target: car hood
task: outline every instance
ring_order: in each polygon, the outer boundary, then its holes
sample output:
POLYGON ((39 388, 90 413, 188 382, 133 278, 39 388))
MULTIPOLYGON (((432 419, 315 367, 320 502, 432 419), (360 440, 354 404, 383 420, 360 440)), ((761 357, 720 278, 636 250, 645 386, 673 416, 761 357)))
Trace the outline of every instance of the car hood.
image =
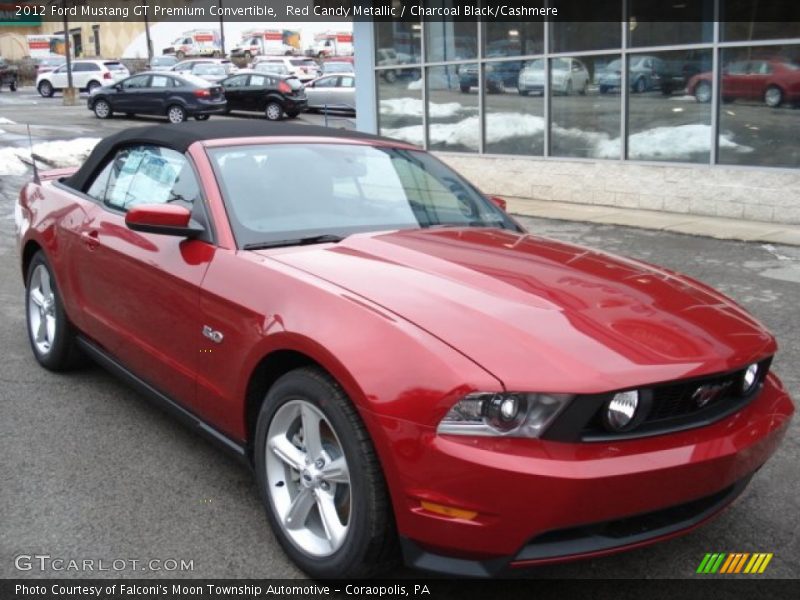
POLYGON ((730 300, 702 284, 643 263, 544 238, 502 230, 456 228, 353 235, 338 244, 265 251, 261 254, 312 274, 378 304, 422 328, 482 366, 505 384, 507 389, 555 392, 594 393, 735 369, 775 352, 775 341, 763 326, 730 300))

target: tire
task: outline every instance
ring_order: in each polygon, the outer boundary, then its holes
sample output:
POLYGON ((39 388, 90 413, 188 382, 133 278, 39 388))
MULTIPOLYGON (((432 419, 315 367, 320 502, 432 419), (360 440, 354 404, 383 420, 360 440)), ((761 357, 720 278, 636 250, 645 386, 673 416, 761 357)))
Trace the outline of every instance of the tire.
POLYGON ((529 95, 529 91, 527 90, 519 89, 519 95, 522 96, 527 96, 529 95))
POLYGON ((209 114, 199 114, 194 116, 195 120, 200 121, 205 121, 209 120, 210 116, 209 114))
POLYGON ((601 85, 600 87, 599 85, 599 90, 600 94, 607 94, 609 90, 608 86, 605 86, 601 85))
POLYGON ((396 552, 396 535, 388 492, 376 453, 364 425, 352 404, 338 384, 319 368, 301 368, 283 375, 268 392, 258 416, 254 446, 256 481, 270 523, 279 542, 288 556, 305 572, 315 578, 353 578, 379 574, 392 566, 396 552), (298 498, 305 500, 305 511, 294 515, 296 526, 289 529, 289 507, 299 508, 298 498), (307 423, 316 423, 316 435, 309 435, 307 423), (328 527, 321 526, 323 512, 328 527))
POLYGON ((395 82, 397 78, 397 76, 396 71, 392 70, 386 70, 388 71, 384 71, 383 75, 386 82, 391 84, 395 82))
POLYGON ((711 101, 712 92, 712 88, 710 83, 705 81, 700 81, 695 88, 694 93, 695 98, 697 102, 702 103, 707 103, 711 101))
POLYGON ((252 53, 249 51, 245 51, 243 56, 244 56, 245 59, 248 60, 252 59, 252 53))
POLYGON ((589 81, 585 82, 583 86, 579 92, 579 94, 583 96, 587 95, 588 89, 588 82, 589 81))
POLYGON ((287 112, 286 114, 289 119, 294 119, 298 117, 299 113, 299 111, 290 111, 292 112, 287 112))
POLYGON ((572 95, 573 89, 572 81, 570 79, 567 83, 565 90, 565 95, 568 96, 572 95))
POLYGON ((113 111, 108 101, 104 99, 97 99, 93 105, 93 111, 97 118, 102 119, 108 119, 113 115, 113 111))
POLYGON ((469 93, 471 88, 471 86, 464 84, 460 84, 460 91, 463 93, 469 93))
POLYGON ((85 360, 76 343, 76 331, 64 312, 62 300, 49 264, 42 251, 38 251, 32 258, 26 276, 26 327, 34 356, 41 366, 52 371, 66 371, 81 365, 85 360))
POLYGON ((177 104, 173 104, 167 108, 166 115, 170 123, 179 123, 184 122, 187 118, 187 114, 185 109, 181 106, 177 104))
POLYGON ((784 99, 784 94, 782 89, 775 85, 770 85, 766 90, 764 96, 764 101, 767 106, 771 108, 776 108, 780 107, 784 99))
POLYGON ((184 52, 180 51, 179 51, 174 54, 179 61, 184 59, 185 57, 185 56, 184 52))
POLYGON ((39 93, 43 97, 51 97, 54 95, 55 91, 51 83, 46 80, 44 80, 39 83, 38 88, 39 93))
POLYGON ((88 83, 87 88, 87 92, 91 95, 93 90, 97 89, 98 88, 102 86, 96 81, 92 81, 88 83))
POLYGON ((12 80, 9 85, 9 88, 11 92, 16 92, 17 90, 17 82, 16 80, 12 80))
POLYGON ((133 118, 135 115, 135 113, 133 113, 127 112, 126 114, 125 112, 125 117, 128 118, 133 118))
POLYGON ((269 101, 265 108, 265 116, 268 120, 273 121, 279 121, 283 119, 283 107, 277 102, 273 101, 269 101))
POLYGON ((640 93, 640 94, 645 92, 647 88, 647 86, 646 82, 644 78, 640 78, 635 82, 634 87, 634 92, 636 93, 640 93))

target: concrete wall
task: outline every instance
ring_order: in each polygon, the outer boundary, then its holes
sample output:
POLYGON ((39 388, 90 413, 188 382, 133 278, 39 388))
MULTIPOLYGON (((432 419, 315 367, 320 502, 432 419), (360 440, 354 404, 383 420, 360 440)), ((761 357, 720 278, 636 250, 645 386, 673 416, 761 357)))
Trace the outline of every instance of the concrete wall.
POLYGON ((788 224, 800 224, 800 170, 736 168, 682 165, 656 165, 609 161, 570 161, 478 156, 440 152, 436 155, 452 166, 487 194, 582 204, 601 205, 725 217, 788 224))

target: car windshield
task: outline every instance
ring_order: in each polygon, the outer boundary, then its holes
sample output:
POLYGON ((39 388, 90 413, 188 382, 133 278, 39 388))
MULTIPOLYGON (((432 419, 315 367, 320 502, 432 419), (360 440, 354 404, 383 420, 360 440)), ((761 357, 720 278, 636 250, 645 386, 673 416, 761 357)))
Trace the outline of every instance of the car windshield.
POLYGON ((193 68, 193 73, 197 75, 218 75, 223 76, 227 73, 223 66, 215 64, 198 64, 193 68))
POLYGON ((532 70, 537 70, 544 71, 544 59, 537 59, 526 63, 525 68, 532 70))
POLYGON ((267 73, 280 74, 288 74, 288 70, 285 65, 281 64, 273 63, 259 63, 255 65, 254 70, 261 72, 267 73))
MULTIPOLYGON (((621 68, 621 61, 618 59, 616 59, 612 61, 607 65, 606 69, 610 71, 619 71, 621 68)), ((633 64, 633 62, 631 66, 635 66, 633 64)))
POLYGON ((326 235, 341 237, 358 232, 435 227, 494 227, 518 229, 509 218, 448 167, 425 152, 342 143, 301 144, 293 143, 214 148, 209 151, 239 247, 326 235))
POLYGON ((345 62, 332 62, 328 63, 323 63, 323 70, 327 73, 336 73, 353 72, 353 65, 349 63, 345 62))
POLYGON ((122 63, 114 61, 107 61, 102 64, 109 70, 112 71, 127 71, 127 69, 122 63))

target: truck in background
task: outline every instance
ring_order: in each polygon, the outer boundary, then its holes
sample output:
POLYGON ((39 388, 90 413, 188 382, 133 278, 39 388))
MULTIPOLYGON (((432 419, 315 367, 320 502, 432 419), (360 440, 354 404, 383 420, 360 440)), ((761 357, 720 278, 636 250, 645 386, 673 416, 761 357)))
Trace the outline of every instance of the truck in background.
POLYGON ((184 32, 180 37, 173 41, 171 45, 163 49, 163 54, 173 54, 180 60, 186 57, 202 56, 221 57, 221 43, 219 31, 215 29, 196 29, 184 32))
POLYGON ((271 55, 281 55, 290 56, 300 53, 300 32, 295 30, 277 29, 253 30, 243 32, 241 41, 230 52, 230 57, 243 57, 247 59, 258 56, 271 55))
POLYGON ((354 54, 353 43, 353 34, 349 31, 330 31, 314 35, 314 43, 306 50, 306 54, 312 56, 320 58, 326 58, 336 56, 350 56, 354 54))

